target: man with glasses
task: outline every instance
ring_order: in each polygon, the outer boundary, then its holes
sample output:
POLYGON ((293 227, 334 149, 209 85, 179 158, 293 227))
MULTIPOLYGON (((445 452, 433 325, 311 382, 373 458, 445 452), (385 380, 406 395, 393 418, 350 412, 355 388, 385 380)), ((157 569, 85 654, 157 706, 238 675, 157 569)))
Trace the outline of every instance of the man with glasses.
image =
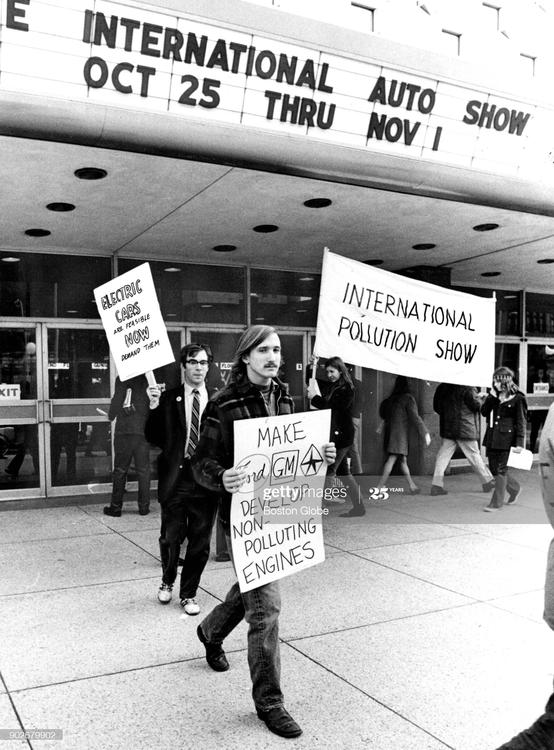
POLYGON ((160 552, 162 565, 162 581, 158 591, 158 601, 166 605, 172 600, 172 591, 177 575, 181 543, 187 538, 187 547, 180 578, 180 603, 187 615, 197 615, 200 611, 196 596, 198 585, 209 556, 211 535, 217 507, 217 496, 199 487, 192 477, 191 460, 198 442, 201 415, 212 393, 208 391, 205 381, 213 357, 208 346, 200 344, 189 344, 182 349, 180 357, 183 374, 183 384, 162 394, 160 386, 149 386, 147 391, 150 402, 150 412, 146 425, 146 439, 162 449, 158 457, 158 497, 161 508, 160 552))

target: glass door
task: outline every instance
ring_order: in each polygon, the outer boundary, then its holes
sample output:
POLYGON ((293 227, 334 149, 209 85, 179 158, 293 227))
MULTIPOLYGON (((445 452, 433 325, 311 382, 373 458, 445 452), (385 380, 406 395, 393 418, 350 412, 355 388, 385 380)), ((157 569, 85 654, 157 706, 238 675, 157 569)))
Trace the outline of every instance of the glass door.
POLYGON ((0 353, 1 361, 0 394, 0 501, 21 497, 38 497, 44 495, 45 474, 40 457, 44 450, 44 440, 42 427, 44 423, 44 409, 42 361, 37 354, 42 348, 40 324, 17 325, 0 323, 0 353))
POLYGON ((75 486, 86 487, 91 492, 104 492, 109 490, 111 479, 111 427, 108 417, 111 390, 109 349, 104 331, 100 326, 56 325, 45 324, 43 338, 45 342, 45 438, 46 490, 48 495, 74 494, 75 486))

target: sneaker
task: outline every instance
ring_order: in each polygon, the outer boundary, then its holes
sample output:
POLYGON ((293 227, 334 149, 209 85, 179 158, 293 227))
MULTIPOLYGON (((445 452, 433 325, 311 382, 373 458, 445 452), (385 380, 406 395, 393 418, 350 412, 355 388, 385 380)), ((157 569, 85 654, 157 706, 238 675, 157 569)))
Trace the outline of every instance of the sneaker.
POLYGON ((500 508, 496 506, 494 506, 488 505, 483 508, 484 512, 495 512, 499 510, 500 510, 500 508))
POLYGON ((110 505, 111 506, 105 506, 103 509, 103 514, 112 517, 121 517, 121 509, 119 509, 115 508, 110 505))
POLYGON ((448 491, 444 489, 444 487, 437 485, 432 484, 430 494, 431 496, 446 495, 448 494, 448 491))
POLYGON ((510 493, 509 491, 508 495, 507 504, 510 505, 515 504, 520 494, 521 490, 522 489, 518 489, 517 491, 510 493))
POLYGON ((187 614, 192 616, 200 614, 200 608, 195 598, 185 598, 180 600, 180 604, 181 606, 187 614))
POLYGON ((160 603, 165 604, 169 603, 172 598, 172 590, 173 586, 162 582, 159 588, 158 593, 158 599, 160 603))
POLYGON ((483 492, 487 493, 493 490, 495 486, 495 484, 494 480, 492 480, 488 482, 483 484, 482 487, 483 492))

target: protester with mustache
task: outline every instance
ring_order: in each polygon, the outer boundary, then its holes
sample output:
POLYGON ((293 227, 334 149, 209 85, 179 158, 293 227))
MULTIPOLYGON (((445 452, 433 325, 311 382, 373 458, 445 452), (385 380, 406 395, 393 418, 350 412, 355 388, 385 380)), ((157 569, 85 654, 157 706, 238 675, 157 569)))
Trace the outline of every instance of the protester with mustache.
MULTIPOLYGON (((207 405, 203 416, 200 440, 192 461, 195 480, 205 488, 220 493, 220 518, 231 555, 230 528, 231 494, 238 490, 246 478, 246 471, 234 468, 234 421, 244 419, 291 414, 295 408, 287 386, 276 377, 282 360, 280 338, 272 327, 256 324, 245 331, 238 342, 228 384, 207 405)), ((248 625, 248 660, 252 684, 252 693, 258 717, 264 721, 269 730, 282 737, 291 738, 299 736, 303 731, 286 710, 280 684, 280 662, 278 624, 280 609, 279 583, 275 581, 242 593, 237 582, 231 587, 224 601, 216 606, 197 627, 197 635, 206 648, 206 660, 211 668, 219 672, 229 670, 229 664, 221 643, 244 617, 248 625)), ((331 464, 336 456, 334 444, 325 445, 325 458, 331 464)))

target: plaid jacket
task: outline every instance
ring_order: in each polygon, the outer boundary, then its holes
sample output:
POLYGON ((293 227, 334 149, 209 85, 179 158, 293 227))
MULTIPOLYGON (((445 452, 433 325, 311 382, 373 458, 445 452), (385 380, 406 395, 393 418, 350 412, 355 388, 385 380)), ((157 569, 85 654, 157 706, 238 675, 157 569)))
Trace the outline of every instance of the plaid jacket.
MULTIPOLYGON (((231 384, 220 391, 208 402, 202 416, 200 439, 191 462, 195 481, 206 489, 220 493, 220 518, 224 525, 229 525, 231 495, 225 491, 222 481, 222 475, 225 470, 232 467, 234 462, 234 432, 233 423, 237 420, 269 416, 261 391, 249 381, 244 382, 231 384)), ((286 384, 275 378, 273 382, 276 399, 276 413, 280 415, 293 413, 294 405, 286 384)))

